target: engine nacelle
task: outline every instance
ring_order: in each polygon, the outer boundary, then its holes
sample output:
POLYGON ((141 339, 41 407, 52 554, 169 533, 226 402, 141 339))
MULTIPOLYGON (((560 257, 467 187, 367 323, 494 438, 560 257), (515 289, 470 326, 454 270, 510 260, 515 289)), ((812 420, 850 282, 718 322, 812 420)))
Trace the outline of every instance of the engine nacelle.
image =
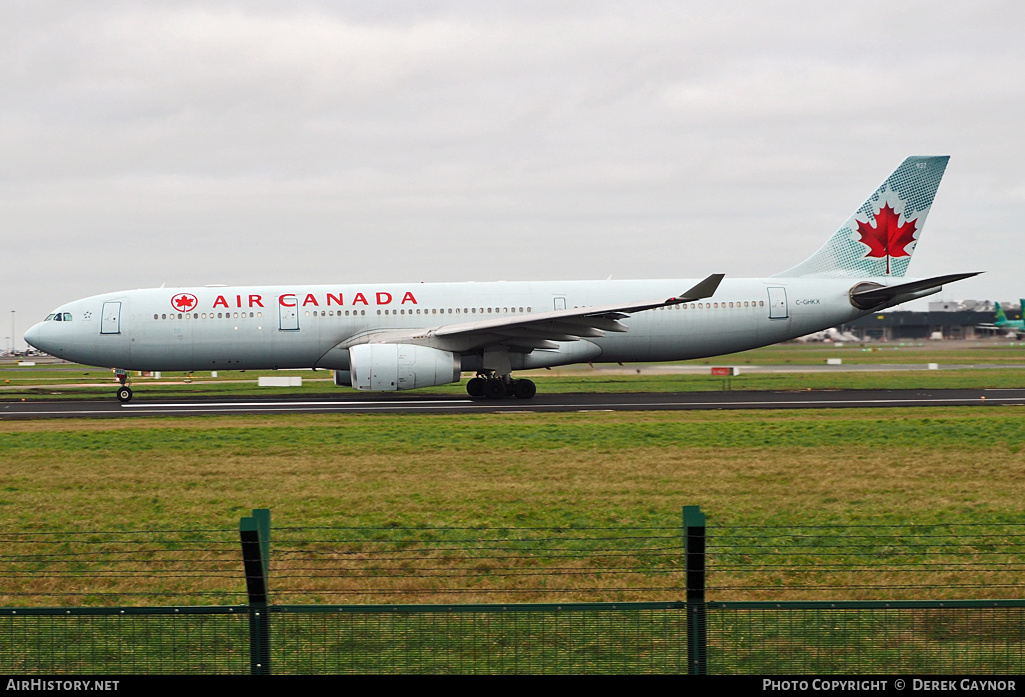
POLYGON ((356 389, 368 391, 384 391, 405 390, 459 382, 461 362, 459 356, 450 352, 417 345, 395 344, 362 344, 349 348, 351 384, 356 389))

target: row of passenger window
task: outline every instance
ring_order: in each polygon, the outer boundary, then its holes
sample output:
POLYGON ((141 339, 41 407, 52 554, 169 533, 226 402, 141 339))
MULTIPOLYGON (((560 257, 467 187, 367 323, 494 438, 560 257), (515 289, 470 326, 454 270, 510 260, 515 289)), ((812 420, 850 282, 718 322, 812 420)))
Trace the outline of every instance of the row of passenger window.
MULTIPOLYGON (((532 312, 531 307, 513 307, 489 308, 434 308, 428 309, 414 308, 394 310, 377 310, 378 315, 413 315, 478 314, 498 313, 502 314, 532 312)), ((319 311, 319 316, 335 316, 335 311, 323 311, 319 311)), ((312 311, 312 316, 318 316, 318 311, 312 311)), ((311 316, 311 312, 306 310, 306 317, 311 316)), ((342 317, 342 311, 338 310, 337 315, 342 317)), ((345 316, 349 316, 349 311, 345 311, 345 316)), ((360 314, 365 314, 365 311, 360 311, 360 314)))
POLYGON ((681 303, 675 305, 665 306, 659 309, 664 310, 668 308, 673 309, 705 309, 752 307, 763 307, 766 301, 735 301, 733 302, 697 303, 681 303))
MULTIPOLYGON (((377 310, 378 315, 400 315, 474 314, 532 312, 532 307, 513 307, 489 308, 441 308, 423 309, 377 310)), ((203 319, 226 318, 230 319, 245 318, 262 318, 262 312, 240 312, 226 312, 222 313, 162 313, 153 315, 153 320, 182 319, 203 319)), ((343 316, 343 310, 317 311, 305 311, 305 316, 343 316)), ((344 310, 344 316, 366 316, 366 310, 344 310)), ((70 321, 70 314, 65 313, 65 320, 70 321)), ((53 319, 52 315, 46 319, 53 319)))
MULTIPOLYGON (((162 313, 153 315, 153 320, 184 319, 230 319, 263 318, 263 312, 232 312, 214 313, 210 313, 162 313)), ((366 310, 358 311, 352 310, 351 316, 366 315, 366 310)), ((321 311, 319 315, 323 316, 329 313, 321 311)), ((342 317, 342 311, 338 310, 337 315, 342 317)), ((350 311, 345 311, 345 316, 350 316, 350 311)), ((311 313, 307 311, 305 316, 310 317, 311 313)), ((330 315, 334 316, 335 312, 331 310, 330 315)), ((314 311, 312 315, 316 316, 318 312, 314 311)))
POLYGON ((262 312, 253 313, 239 312, 227 312, 213 314, 215 313, 185 313, 153 314, 153 320, 182 319, 206 319, 225 318, 230 319, 247 318, 262 318, 262 312))

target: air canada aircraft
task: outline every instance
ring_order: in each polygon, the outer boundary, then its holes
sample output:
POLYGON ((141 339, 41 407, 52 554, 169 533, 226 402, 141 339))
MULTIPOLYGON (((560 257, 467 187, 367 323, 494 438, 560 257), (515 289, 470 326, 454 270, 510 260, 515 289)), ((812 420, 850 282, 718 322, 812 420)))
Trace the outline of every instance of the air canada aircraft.
POLYGON ((849 322, 865 314, 938 292, 945 285, 977 274, 961 273, 914 280, 904 277, 947 163, 947 156, 908 157, 812 256, 785 271, 767 278, 727 279, 716 273, 703 279, 311 285, 166 288, 114 292, 66 303, 26 332, 25 341, 42 351, 74 362, 115 369, 121 383, 116 396, 124 403, 132 398, 127 371, 176 371, 311 368, 333 370, 335 384, 370 391, 405 390, 458 382, 463 371, 476 373, 466 386, 471 397, 532 399, 537 389, 531 380, 512 378, 513 371, 587 362, 654 362, 710 357, 776 343, 849 322))

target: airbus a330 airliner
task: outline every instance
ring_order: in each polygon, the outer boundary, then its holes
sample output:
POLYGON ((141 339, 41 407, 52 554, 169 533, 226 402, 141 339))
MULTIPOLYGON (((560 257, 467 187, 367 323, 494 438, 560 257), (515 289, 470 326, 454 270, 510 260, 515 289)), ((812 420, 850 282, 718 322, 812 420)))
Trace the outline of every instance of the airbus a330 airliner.
POLYGON ((335 384, 370 391, 404 390, 458 382, 463 370, 477 373, 466 385, 471 397, 531 399, 536 391, 533 381, 512 378, 513 371, 587 362, 648 362, 703 358, 755 348, 819 331, 903 302, 938 292, 944 284, 977 274, 962 273, 917 280, 904 277, 949 158, 945 156, 907 158, 814 255, 790 269, 765 279, 726 279, 720 274, 689 280, 433 283, 372 285, 254 286, 132 290, 98 295, 63 305, 26 332, 25 341, 46 353, 78 363, 114 368, 122 384, 116 395, 122 402, 132 399, 127 372, 313 368, 333 370, 335 384))

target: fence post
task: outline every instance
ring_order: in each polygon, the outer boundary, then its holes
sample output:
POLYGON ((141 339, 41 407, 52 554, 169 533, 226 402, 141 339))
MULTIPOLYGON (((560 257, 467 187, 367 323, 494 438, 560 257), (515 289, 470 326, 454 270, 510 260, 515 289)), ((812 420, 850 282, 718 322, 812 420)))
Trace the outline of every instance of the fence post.
POLYGON ((683 506, 684 544, 686 568, 686 601, 688 636, 688 673, 692 675, 707 675, 707 637, 705 593, 705 543, 705 516, 698 506, 683 506))
POLYGON ((270 626, 268 608, 268 588, 270 537, 270 509, 253 509, 251 517, 240 518, 240 535, 249 606, 250 650, 251 675, 271 675, 270 656, 270 626))

